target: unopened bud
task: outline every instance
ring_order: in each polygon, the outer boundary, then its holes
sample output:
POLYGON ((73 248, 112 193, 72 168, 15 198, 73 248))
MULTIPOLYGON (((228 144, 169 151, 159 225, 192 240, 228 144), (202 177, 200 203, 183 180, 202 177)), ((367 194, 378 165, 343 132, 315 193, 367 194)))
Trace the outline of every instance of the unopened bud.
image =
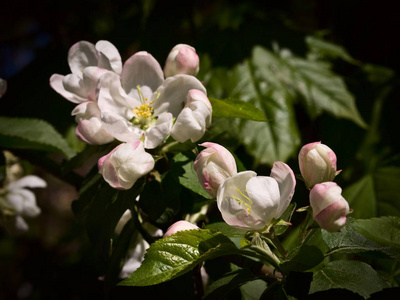
POLYGON ((184 74, 196 76, 199 70, 199 58, 194 48, 188 45, 184 44, 178 44, 171 50, 168 56, 165 64, 164 71, 165 77, 173 76, 179 74, 184 74))
POLYGON ((337 160, 336 155, 329 147, 325 145, 320 142, 316 142, 307 144, 301 148, 298 158, 299 162, 300 171, 305 182, 308 188, 312 188, 315 184, 330 181, 332 181, 336 175, 336 164, 337 160))
POLYGON ((231 177, 237 173, 237 168, 235 160, 231 153, 224 147, 215 143, 207 142, 199 145, 207 148, 200 152, 194 163, 194 168, 197 173, 199 181, 208 194, 209 194, 213 197, 216 197, 218 188, 227 178, 231 177))
POLYGON ((343 198, 341 194, 342 190, 336 183, 332 182, 323 182, 325 183, 316 184, 310 192, 310 204, 313 210, 313 216, 315 220, 320 226, 322 228, 330 232, 334 232, 337 231, 345 225, 346 221, 346 215, 350 213, 349 205, 347 201, 343 198))

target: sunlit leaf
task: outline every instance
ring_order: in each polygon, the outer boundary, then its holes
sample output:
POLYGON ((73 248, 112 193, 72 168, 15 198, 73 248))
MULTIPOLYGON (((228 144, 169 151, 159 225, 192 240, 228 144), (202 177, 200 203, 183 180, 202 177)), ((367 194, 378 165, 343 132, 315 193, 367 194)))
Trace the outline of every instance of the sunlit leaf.
POLYGON ((213 117, 217 117, 236 118, 251 120, 256 121, 267 121, 262 111, 257 108, 249 103, 238 99, 232 98, 221 100, 213 98, 209 98, 212 105, 213 111, 213 117))
POLYGON ((37 119, 18 118, 0 117, 0 146, 5 148, 28 149, 52 152, 61 152, 68 158, 75 156, 75 151, 71 149, 65 139, 56 131, 52 125, 43 120, 37 119))
POLYGON ((235 253, 237 250, 236 246, 226 237, 220 233, 216 233, 209 230, 195 230, 181 231, 171 236, 164 238, 153 243, 147 251, 142 266, 126 279, 120 283, 120 285, 131 286, 144 286, 157 284, 177 277, 189 271, 194 267, 205 260, 215 258, 219 256, 235 253))

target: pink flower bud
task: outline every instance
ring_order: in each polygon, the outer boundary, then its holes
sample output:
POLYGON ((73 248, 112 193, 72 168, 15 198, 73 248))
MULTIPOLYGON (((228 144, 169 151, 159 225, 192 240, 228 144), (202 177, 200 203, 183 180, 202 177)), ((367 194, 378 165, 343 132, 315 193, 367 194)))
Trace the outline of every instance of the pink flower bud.
POLYGON ((169 227, 164 235, 164 237, 170 236, 175 233, 179 231, 190 230, 195 229, 199 229, 199 227, 189 222, 181 220, 176 222, 169 227))
POLYGON ((329 147, 325 145, 320 142, 316 142, 307 144, 301 148, 298 158, 299 162, 300 171, 305 182, 308 188, 312 188, 315 184, 330 181, 332 181, 336 175, 336 164, 337 160, 336 155, 329 147))
POLYGON ((310 193, 310 204, 313 210, 313 216, 316 221, 320 226, 322 228, 330 232, 334 232, 338 230, 345 225, 346 221, 346 216, 350 211, 348 202, 343 198, 341 194, 342 190, 336 183, 332 182, 323 182, 325 183, 316 184, 313 188, 310 193))
POLYGON ((98 164, 99 173, 103 175, 104 180, 110 184, 114 188, 124 190, 130 189, 139 178, 150 172, 153 168, 155 163, 153 158, 149 153, 145 152, 142 141, 138 140, 131 142, 122 144, 113 149, 110 153, 100 158, 98 164))
POLYGON ((171 50, 168 56, 164 67, 164 71, 165 77, 173 76, 179 74, 184 74, 196 76, 199 70, 199 58, 194 48, 188 45, 182 44, 178 44, 171 50))
POLYGON ((231 177, 237 173, 237 168, 235 160, 231 153, 224 147, 215 143, 207 142, 199 145, 207 148, 200 152, 194 163, 194 168, 197 173, 199 181, 208 194, 215 198, 219 187, 227 178, 231 177))

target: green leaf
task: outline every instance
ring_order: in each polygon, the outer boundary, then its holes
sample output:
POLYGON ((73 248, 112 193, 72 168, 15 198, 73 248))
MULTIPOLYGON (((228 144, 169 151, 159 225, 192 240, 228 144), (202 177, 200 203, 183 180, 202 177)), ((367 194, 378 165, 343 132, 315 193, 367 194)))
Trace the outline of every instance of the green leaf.
POLYGON ((318 59, 325 58, 334 59, 339 58, 347 62, 354 64, 359 64, 359 62, 353 58, 351 56, 345 48, 336 44, 329 42, 317 37, 311 36, 306 36, 306 43, 309 49, 308 57, 313 60, 318 59))
POLYGON ((288 273, 291 271, 295 271, 300 272, 308 270, 316 266, 321 263, 324 259, 324 255, 318 247, 310 245, 304 245, 300 247, 293 250, 290 254, 287 260, 280 264, 280 268, 284 273, 288 273))
POLYGON ((243 237, 247 231, 248 230, 244 230, 236 228, 235 228, 229 225, 225 222, 218 222, 214 223, 208 224, 206 226, 207 229, 218 231, 229 237, 243 237))
POLYGON ((238 118, 256 121, 267 121, 262 111, 257 108, 249 103, 241 100, 233 98, 229 98, 222 100, 217 99, 213 98, 209 98, 212 105, 213 111, 213 117, 238 118))
POLYGON ((100 174, 96 174, 84 184, 80 191, 79 199, 72 203, 72 209, 78 218, 86 227, 89 238, 100 257, 105 262, 108 258, 110 251, 110 241, 114 234, 115 228, 123 213, 128 209, 133 209, 135 199, 142 189, 144 182, 143 178, 139 179, 131 189, 126 191, 117 190, 111 187, 103 179, 100 174))
POLYGON ((371 218, 376 216, 377 212, 377 202, 376 195, 374 187, 374 181, 372 175, 366 175, 356 182, 343 190, 343 196, 348 202, 353 212, 351 216, 355 218, 371 218))
POLYGON ((376 218, 364 220, 355 220, 353 224, 354 228, 360 233, 369 239, 377 243, 382 245, 391 247, 396 248, 400 251, 400 218, 392 216, 385 216, 387 217, 376 218))
MULTIPOLYGON (((296 208, 296 203, 291 203, 285 211, 280 217, 283 221, 290 222, 291 219, 294 212, 296 208)), ((291 225, 285 225, 278 223, 274 227, 273 226, 275 235, 280 235, 284 233, 288 228, 291 225)))
POLYGON ((270 68, 267 57, 255 50, 254 49, 252 60, 237 66, 232 73, 233 88, 231 92, 230 96, 238 98, 251 103, 262 110, 269 122, 258 122, 247 120, 241 120, 239 123, 239 141, 244 144, 247 151, 257 159, 259 163, 263 163, 271 165, 276 161, 285 161, 296 152, 300 142, 299 134, 295 118, 293 107, 290 100, 291 96, 280 82, 270 82, 277 76, 270 68))
POLYGON ((379 244, 367 238, 356 230, 354 227, 356 221, 348 221, 346 225, 342 228, 340 232, 330 233, 324 230, 321 230, 322 237, 324 241, 329 248, 329 251, 325 254, 328 255, 335 253, 357 253, 371 251, 379 251, 384 253, 400 261, 400 252, 390 247, 379 244))
POLYGON ((52 152, 62 152, 68 159, 72 157, 76 154, 74 150, 71 149, 65 140, 50 124, 43 120, 37 119, 20 118, 0 117, 0 147, 22 149, 28 149, 52 152))
POLYGON ((338 288, 346 289, 359 294, 365 298, 369 297, 373 293, 377 292, 389 287, 389 284, 376 273, 369 264, 358 261, 340 261, 333 261, 328 264, 321 270, 315 273, 310 288, 310 294, 321 291, 338 288))
POLYGON ((258 278, 250 270, 246 269, 239 269, 234 271, 233 271, 226 274, 217 280, 213 282, 208 287, 205 291, 204 295, 203 300, 217 299, 221 299, 225 296, 230 292, 246 283, 250 281, 256 280, 258 278))
POLYGON ((234 244, 224 235, 204 229, 192 230, 182 231, 157 241, 150 246, 146 253, 144 262, 136 271, 118 285, 131 286, 145 286, 157 284, 177 277, 187 272, 200 263, 206 260, 215 258, 224 255, 232 254, 238 251, 234 244))
POLYGON ((313 61, 309 61, 299 58, 290 55, 285 61, 293 71, 292 76, 292 80, 289 84, 302 98, 309 114, 313 117, 321 115, 324 111, 338 118, 344 118, 352 121, 362 128, 368 127, 359 113, 353 96, 347 89, 343 79, 334 73, 323 63, 313 61))
POLYGON ((378 200, 377 204, 378 216, 387 215, 397 216, 400 217, 400 186, 399 182, 400 174, 400 167, 389 166, 380 168, 374 172, 374 188, 376 192, 376 197, 378 200))
POLYGON ((204 189, 201 185, 198 179, 197 173, 195 171, 193 167, 193 162, 195 158, 194 154, 192 155, 180 153, 173 157, 174 164, 171 169, 171 172, 178 177, 179 183, 188 189, 198 194, 207 199, 211 199, 212 198, 204 189))
POLYGON ((240 286, 240 288, 242 295, 242 299, 245 300, 259 300, 261 296, 266 289, 267 287, 267 283, 263 280, 259 279, 257 280, 249 281, 244 284, 244 285, 240 286))

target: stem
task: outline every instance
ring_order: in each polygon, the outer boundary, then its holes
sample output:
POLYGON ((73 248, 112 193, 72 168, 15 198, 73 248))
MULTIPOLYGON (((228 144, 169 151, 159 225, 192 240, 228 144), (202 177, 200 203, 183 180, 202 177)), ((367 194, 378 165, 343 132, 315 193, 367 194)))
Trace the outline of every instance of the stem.
POLYGON ((192 269, 192 273, 194 282, 195 291, 195 295, 200 299, 203 297, 204 293, 203 281, 202 279, 201 272, 202 264, 199 264, 192 269))
POLYGON ((288 253, 284 247, 282 245, 280 241, 275 234, 273 227, 272 229, 271 227, 270 232, 266 233, 265 234, 266 237, 271 240, 271 241, 278 251, 284 260, 285 260, 288 254, 288 253))

